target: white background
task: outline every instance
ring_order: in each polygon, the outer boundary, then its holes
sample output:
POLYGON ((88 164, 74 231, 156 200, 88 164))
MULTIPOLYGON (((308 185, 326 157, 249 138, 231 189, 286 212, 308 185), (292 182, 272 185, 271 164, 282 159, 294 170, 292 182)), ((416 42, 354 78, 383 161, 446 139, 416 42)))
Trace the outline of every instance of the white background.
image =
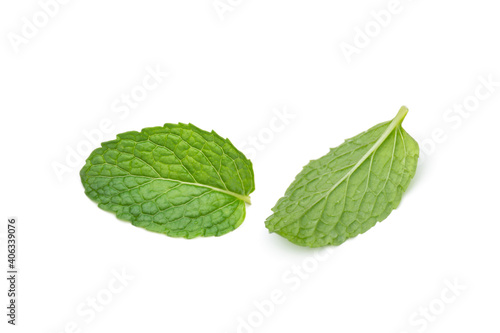
MULTIPOLYGON (((500 89, 498 85, 465 115, 448 110, 467 101, 474 104, 476 90, 488 93, 480 78, 500 82, 499 6, 492 0, 458 1, 401 0, 399 12, 348 61, 340 49, 343 42, 353 44, 358 30, 375 26, 370 12, 388 9, 389 1, 292 1, 234 0, 221 19, 211 0, 197 1, 68 1, 38 32, 16 48, 11 41, 41 8, 37 1, 19 0, 0 3, 0 95, 2 156, 1 161, 1 236, 5 237, 5 219, 13 214, 20 220, 19 263, 19 323, 13 328, 6 324, 6 280, 1 278, 1 330, 11 332, 237 332, 241 322, 251 317, 252 327, 240 328, 239 332, 410 332, 499 332, 500 301, 498 190, 500 186, 498 148, 500 89), (67 165, 68 151, 86 146, 84 131, 96 131, 102 119, 110 119, 112 127, 99 141, 110 140, 118 133, 171 123, 188 122, 231 139, 236 146, 250 154, 251 137, 259 137, 259 149, 253 158, 257 187, 241 228, 222 237, 190 240, 175 239, 136 228, 101 210, 85 196, 78 174, 84 159, 72 167, 67 165), (298 247, 267 231, 263 222, 302 166, 367 128, 392 118, 403 104, 411 109, 403 125, 423 149, 417 174, 398 209, 368 232, 322 254, 324 261, 317 262, 314 250, 298 247), (112 112, 115 101, 141 84, 149 67, 168 72, 169 76, 127 115, 112 112), (109 296, 108 285, 121 270, 134 278, 92 317, 79 315, 78 309, 86 309, 88 298, 109 296), (254 303, 269 299, 273 290, 281 291, 285 300, 263 319, 254 303), (277 111, 285 109, 295 116, 278 129, 269 129, 277 111), (290 270, 305 263, 310 273, 298 279, 290 270), (456 282, 467 289, 452 293, 446 285, 456 282), (53 166, 66 165, 69 169, 59 178, 53 166), (432 321, 417 314, 430 306, 432 321)), ((5 238, 0 238, 2 271, 6 265, 5 238)))

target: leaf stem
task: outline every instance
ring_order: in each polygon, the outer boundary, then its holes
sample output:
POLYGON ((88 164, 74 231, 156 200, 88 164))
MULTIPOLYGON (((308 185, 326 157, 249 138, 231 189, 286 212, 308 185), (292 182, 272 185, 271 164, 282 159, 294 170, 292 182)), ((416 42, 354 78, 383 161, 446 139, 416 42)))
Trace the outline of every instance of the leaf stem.
POLYGON ((406 116, 409 110, 408 109, 406 106, 402 106, 399 111, 395 118, 394 118, 393 122, 397 124, 401 124, 404 119, 406 116))

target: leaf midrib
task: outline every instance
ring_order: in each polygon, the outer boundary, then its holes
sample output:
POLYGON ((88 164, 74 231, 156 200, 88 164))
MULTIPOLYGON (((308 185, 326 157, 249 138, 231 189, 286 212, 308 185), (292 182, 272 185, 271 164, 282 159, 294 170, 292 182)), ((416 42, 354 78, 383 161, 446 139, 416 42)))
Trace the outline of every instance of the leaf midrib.
MULTIPOLYGON (((167 178, 161 177, 153 177, 141 175, 134 175, 129 173, 128 175, 114 176, 102 176, 104 175, 92 176, 95 178, 101 177, 104 178, 115 178, 134 177, 138 177, 150 179, 155 180, 162 180, 174 182, 185 185, 196 186, 210 189, 211 190, 219 192, 230 195, 251 205, 251 201, 249 196, 242 195, 228 190, 225 190, 211 186, 199 183, 195 183, 182 181, 174 179, 167 178)), ((117 166, 117 165, 106 163, 113 166, 117 166)))

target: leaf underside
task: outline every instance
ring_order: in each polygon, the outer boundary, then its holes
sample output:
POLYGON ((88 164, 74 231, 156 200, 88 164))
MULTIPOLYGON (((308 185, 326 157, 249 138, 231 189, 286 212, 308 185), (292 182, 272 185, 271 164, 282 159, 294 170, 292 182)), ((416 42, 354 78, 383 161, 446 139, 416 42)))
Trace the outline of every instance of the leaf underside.
POLYGON ((378 222, 383 220, 399 205, 403 193, 407 188, 416 171, 419 149, 417 142, 400 126, 408 110, 404 106, 393 121, 381 123, 362 133, 348 140, 319 159, 310 161, 296 177, 285 193, 272 210, 274 212, 265 222, 270 232, 274 232, 301 246, 318 247, 329 245, 340 245, 348 239, 365 232, 378 222))
POLYGON ((162 127, 145 128, 140 132, 127 132, 118 135, 116 140, 102 143, 101 147, 91 153, 80 173, 81 179, 87 196, 98 204, 101 209, 114 213, 120 219, 132 222, 133 225, 174 237, 194 238, 200 236, 219 236, 234 230, 243 222, 245 215, 245 202, 250 203, 249 195, 254 189, 254 176, 251 162, 227 140, 213 132, 206 132, 190 124, 166 124, 162 127))

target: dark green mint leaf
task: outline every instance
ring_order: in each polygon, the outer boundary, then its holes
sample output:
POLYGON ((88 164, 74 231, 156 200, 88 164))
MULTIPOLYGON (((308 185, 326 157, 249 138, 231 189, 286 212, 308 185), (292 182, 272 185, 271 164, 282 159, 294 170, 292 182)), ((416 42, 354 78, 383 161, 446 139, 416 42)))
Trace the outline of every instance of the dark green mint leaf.
POLYGON ((243 222, 245 215, 245 203, 250 203, 249 194, 254 191, 254 176, 251 162, 226 139, 222 138, 214 132, 206 132, 190 124, 166 124, 162 127, 145 128, 140 132, 128 132, 118 135, 116 140, 102 143, 102 147, 92 151, 80 173, 86 195, 98 204, 101 209, 114 213, 120 219, 132 222, 133 225, 174 237, 220 236, 234 230, 243 222))

